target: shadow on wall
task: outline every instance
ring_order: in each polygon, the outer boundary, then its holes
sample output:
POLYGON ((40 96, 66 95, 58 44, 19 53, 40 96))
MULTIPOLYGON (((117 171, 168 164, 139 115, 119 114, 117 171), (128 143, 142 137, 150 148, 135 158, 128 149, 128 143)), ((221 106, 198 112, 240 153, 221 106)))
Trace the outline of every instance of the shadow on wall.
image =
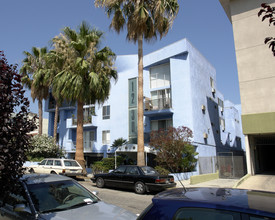
POLYGON ((215 145, 218 153, 219 152, 234 152, 234 155, 244 155, 244 151, 242 147, 241 141, 241 137, 236 136, 233 141, 232 137, 233 138, 230 133, 227 133, 226 141, 224 145, 221 140, 221 135, 219 109, 218 105, 214 100, 213 98, 209 97, 207 97, 207 105, 208 113, 211 124, 211 131, 214 137, 215 145))

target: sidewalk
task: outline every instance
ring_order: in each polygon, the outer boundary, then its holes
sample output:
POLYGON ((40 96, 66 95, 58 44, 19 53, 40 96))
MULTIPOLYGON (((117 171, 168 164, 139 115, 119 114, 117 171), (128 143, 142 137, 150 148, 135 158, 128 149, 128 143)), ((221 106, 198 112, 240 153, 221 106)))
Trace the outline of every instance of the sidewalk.
POLYGON ((217 179, 204 182, 196 184, 190 184, 190 179, 188 180, 182 180, 180 184, 180 181, 174 181, 177 183, 176 187, 179 188, 183 187, 182 186, 182 183, 186 188, 195 187, 209 187, 226 188, 233 188, 235 185, 241 179, 217 179))

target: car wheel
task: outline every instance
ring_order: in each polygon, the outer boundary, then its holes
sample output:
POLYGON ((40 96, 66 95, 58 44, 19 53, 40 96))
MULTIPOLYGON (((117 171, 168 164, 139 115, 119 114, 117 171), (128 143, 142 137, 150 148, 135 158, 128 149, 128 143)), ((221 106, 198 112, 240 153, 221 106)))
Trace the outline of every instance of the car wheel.
POLYGON ((102 188, 104 187, 105 183, 103 178, 100 177, 96 179, 96 183, 97 187, 102 188))
POLYGON ((51 171, 51 174, 58 174, 54 171, 51 171))
POLYGON ((29 173, 35 173, 32 167, 29 171, 29 173))
POLYGON ((144 194, 146 190, 146 187, 144 183, 139 181, 135 183, 135 192, 138 194, 144 194))

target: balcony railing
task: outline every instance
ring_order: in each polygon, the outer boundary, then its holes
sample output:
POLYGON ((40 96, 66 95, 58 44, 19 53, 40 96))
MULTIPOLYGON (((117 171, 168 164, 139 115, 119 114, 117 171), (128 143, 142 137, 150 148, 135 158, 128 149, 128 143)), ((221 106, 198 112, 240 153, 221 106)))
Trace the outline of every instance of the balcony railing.
MULTIPOLYGON (((84 116, 83 120, 83 124, 92 124, 92 116, 84 116)), ((75 117, 71 118, 74 119, 72 121, 73 125, 77 125, 77 118, 73 118, 75 117)))
POLYGON ((157 110, 168 109, 172 107, 171 103, 171 99, 169 98, 160 98, 158 99, 153 99, 145 100, 145 102, 144 107, 145 111, 150 111, 157 110))
MULTIPOLYGON (((84 152, 91 152, 93 151, 94 141, 84 141, 83 144, 84 152)), ((74 140, 73 145, 71 149, 72 151, 76 151, 76 143, 74 140)))
MULTIPOLYGON (((68 108, 71 107, 69 108, 75 107, 75 104, 71 102, 63 102, 61 106, 58 108, 68 108)), ((48 108, 51 109, 55 109, 56 103, 54 99, 52 99, 49 101, 49 105, 48 108)))

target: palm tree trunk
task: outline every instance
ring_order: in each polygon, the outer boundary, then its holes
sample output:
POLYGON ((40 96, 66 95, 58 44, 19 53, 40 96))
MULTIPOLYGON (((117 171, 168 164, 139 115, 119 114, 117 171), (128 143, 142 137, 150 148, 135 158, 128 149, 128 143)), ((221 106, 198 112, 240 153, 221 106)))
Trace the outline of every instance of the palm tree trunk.
POLYGON ((42 100, 40 98, 38 101, 39 118, 39 133, 37 134, 42 135, 43 121, 43 110, 42 106, 43 108, 42 104, 42 100))
POLYGON ((137 165, 142 166, 146 165, 145 164, 144 155, 144 135, 143 116, 143 35, 139 35, 138 40, 138 127, 137 125, 138 131, 138 148, 137 161, 137 165))
POLYGON ((75 160, 79 162, 83 169, 86 174, 85 162, 84 157, 83 140, 83 102, 79 101, 77 103, 77 132, 76 143, 76 147, 75 160))
POLYGON ((59 106, 56 101, 55 111, 54 126, 54 142, 57 143, 57 132, 58 118, 59 110, 59 106))

